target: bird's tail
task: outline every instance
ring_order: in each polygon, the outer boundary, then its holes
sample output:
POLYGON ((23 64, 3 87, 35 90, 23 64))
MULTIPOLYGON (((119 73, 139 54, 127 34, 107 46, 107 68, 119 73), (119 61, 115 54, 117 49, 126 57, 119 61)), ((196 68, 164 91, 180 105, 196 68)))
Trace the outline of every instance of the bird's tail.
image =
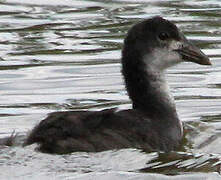
POLYGON ((14 130, 11 135, 11 136, 3 138, 0 138, 0 146, 22 146, 26 138, 26 136, 24 135, 20 135, 16 133, 15 132, 14 130))

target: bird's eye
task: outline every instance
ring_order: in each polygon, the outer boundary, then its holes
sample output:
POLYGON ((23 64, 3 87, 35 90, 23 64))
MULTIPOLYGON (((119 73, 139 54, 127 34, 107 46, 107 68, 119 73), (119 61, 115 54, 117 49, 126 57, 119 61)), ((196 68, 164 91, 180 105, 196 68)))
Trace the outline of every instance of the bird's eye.
POLYGON ((161 32, 158 37, 159 37, 160 40, 164 40, 163 41, 168 39, 169 37, 168 33, 164 32, 161 32))

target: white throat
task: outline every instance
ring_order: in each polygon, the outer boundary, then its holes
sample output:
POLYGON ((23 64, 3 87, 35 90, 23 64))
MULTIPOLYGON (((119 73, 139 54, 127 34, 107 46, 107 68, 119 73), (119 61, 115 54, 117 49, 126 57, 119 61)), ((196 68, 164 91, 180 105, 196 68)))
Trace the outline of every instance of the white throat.
POLYGON ((165 56, 165 52, 159 51, 159 49, 153 52, 153 56, 148 56, 144 56, 145 68, 146 73, 148 77, 147 78, 151 84, 154 91, 161 96, 162 100, 163 101, 174 108, 175 108, 174 98, 173 97, 171 93, 166 79, 165 70, 169 67, 179 63, 179 61, 175 59, 179 59, 176 57, 175 57, 171 60, 169 55, 165 56))
MULTIPOLYGON (((151 79, 150 78, 151 77, 146 77, 149 78, 150 79, 150 83, 151 83, 152 87, 157 94, 159 94, 160 97, 161 95, 162 101, 163 101, 169 105, 173 108, 175 108, 174 98, 171 93, 170 90, 169 86, 167 82, 165 73, 164 71, 156 73, 158 72, 154 71, 156 72, 150 72, 149 68, 148 70, 147 68, 148 73, 147 74, 148 76, 152 76, 151 79), (152 73, 154 74, 151 74, 152 73)), ((152 68, 151 70, 153 70, 152 68)))
MULTIPOLYGON (((179 63, 181 61, 175 60, 175 59, 171 61, 169 58, 171 56, 164 56, 164 58, 158 54, 157 58, 153 59, 149 59, 150 56, 146 56, 144 60, 146 66, 145 69, 147 78, 149 81, 152 87, 155 92, 164 103, 175 110, 174 112, 176 113, 176 110, 174 98, 171 93, 170 90, 169 86, 166 79, 166 75, 165 72, 167 68, 171 66, 179 63), (162 63, 160 62, 165 61, 162 63)), ((179 121, 179 125, 181 129, 181 134, 183 133, 182 130, 182 124, 180 120, 179 121)), ((157 56, 152 56, 152 58, 155 57, 157 56)), ((163 51, 162 54, 164 54, 163 51)))
POLYGON ((179 63, 182 62, 182 61, 179 54, 178 53, 165 47, 166 48, 155 48, 151 53, 151 55, 148 55, 144 56, 144 62, 145 62, 147 67, 154 69, 151 71, 153 71, 157 72, 166 70, 166 69, 179 63))

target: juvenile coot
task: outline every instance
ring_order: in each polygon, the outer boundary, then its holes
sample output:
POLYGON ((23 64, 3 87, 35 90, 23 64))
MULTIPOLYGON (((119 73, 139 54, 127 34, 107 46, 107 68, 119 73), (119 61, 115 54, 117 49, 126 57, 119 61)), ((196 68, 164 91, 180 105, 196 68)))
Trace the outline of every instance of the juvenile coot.
POLYGON ((124 46, 122 52, 122 73, 124 77, 126 88, 133 105, 133 109, 117 111, 116 109, 109 109, 96 112, 88 111, 79 111, 57 112, 51 114, 37 125, 31 132, 25 141, 24 146, 35 143, 39 143, 39 150, 48 153, 67 153, 75 151, 79 151, 94 152, 112 149, 129 148, 140 148, 146 151, 163 151, 167 152, 176 149, 180 142, 182 137, 182 124, 178 117, 173 99, 168 90, 168 86, 165 77, 165 70, 169 67, 185 61, 198 63, 204 65, 211 65, 208 57, 189 41, 185 37, 173 23, 160 17, 154 17, 145 20, 134 25, 129 31, 124 41, 124 46))

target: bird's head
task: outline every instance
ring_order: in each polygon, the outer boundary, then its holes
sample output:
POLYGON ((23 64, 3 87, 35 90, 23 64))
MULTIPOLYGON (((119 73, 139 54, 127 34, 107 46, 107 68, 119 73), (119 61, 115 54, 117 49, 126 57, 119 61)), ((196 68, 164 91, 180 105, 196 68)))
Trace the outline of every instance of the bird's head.
MULTIPOLYGON (((123 56, 130 56, 137 57, 136 59, 142 60, 145 66, 153 68, 159 70, 163 70, 178 63, 183 62, 192 62, 203 65, 212 65, 208 57, 197 47, 188 40, 187 40, 182 32, 180 32, 176 25, 171 22, 160 17, 153 17, 153 18, 145 20, 135 25, 130 29, 126 38, 124 42, 123 56)), ((134 60, 131 58, 127 58, 131 61, 134 60)), ((137 63, 135 62, 131 62, 132 64, 137 63)))

